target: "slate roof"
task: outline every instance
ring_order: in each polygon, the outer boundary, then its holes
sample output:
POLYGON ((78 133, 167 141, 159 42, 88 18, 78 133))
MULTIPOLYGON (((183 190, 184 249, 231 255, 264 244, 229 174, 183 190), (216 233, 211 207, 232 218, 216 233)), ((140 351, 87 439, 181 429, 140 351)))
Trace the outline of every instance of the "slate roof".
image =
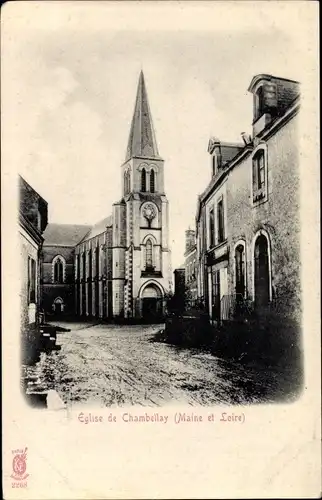
POLYGON ((227 162, 233 159, 244 146, 243 144, 235 145, 225 144, 221 144, 221 148, 222 162, 223 165, 227 162))
POLYGON ((107 227, 111 227, 112 225, 112 217, 111 215, 107 217, 98 222, 90 228, 86 234, 83 237, 81 241, 86 241, 98 235, 103 233, 106 229, 107 227))
POLYGON ((47 224, 47 226, 43 234, 44 240, 44 245, 49 245, 72 246, 76 246, 76 244, 80 242, 87 232, 89 231, 90 227, 89 225, 65 224, 53 223, 47 224))
POLYGON ((139 79, 134 112, 132 120, 126 155, 125 161, 128 161, 130 158, 135 157, 160 158, 159 154, 152 121, 152 118, 149 106, 143 72, 141 71, 139 79))

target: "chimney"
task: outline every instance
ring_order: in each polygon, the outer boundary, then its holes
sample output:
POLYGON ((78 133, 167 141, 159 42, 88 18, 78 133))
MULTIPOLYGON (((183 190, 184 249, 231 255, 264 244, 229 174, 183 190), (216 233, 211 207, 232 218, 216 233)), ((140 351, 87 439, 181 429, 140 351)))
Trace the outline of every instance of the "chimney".
POLYGON ((189 252, 191 248, 195 245, 195 230, 193 230, 189 228, 189 229, 185 231, 185 252, 189 252))
POLYGON ((250 134, 245 134, 247 133, 243 132, 241 134, 245 147, 246 146, 251 143, 251 139, 252 141, 250 134))

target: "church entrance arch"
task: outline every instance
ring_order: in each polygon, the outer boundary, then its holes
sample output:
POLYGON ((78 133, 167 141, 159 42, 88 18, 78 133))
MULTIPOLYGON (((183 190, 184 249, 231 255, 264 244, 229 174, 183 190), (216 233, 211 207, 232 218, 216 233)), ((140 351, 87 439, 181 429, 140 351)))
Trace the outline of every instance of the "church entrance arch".
POLYGON ((152 322, 156 321, 162 317, 163 311, 163 292, 160 286, 155 283, 151 282, 146 285, 141 291, 140 295, 142 316, 144 320, 148 322, 152 322))

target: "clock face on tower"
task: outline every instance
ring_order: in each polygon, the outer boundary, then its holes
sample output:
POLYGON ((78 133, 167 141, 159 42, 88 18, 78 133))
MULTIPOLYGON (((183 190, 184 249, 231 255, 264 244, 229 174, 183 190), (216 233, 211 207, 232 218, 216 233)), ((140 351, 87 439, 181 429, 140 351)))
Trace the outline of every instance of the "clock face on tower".
POLYGON ((150 221, 155 218, 156 214, 156 212, 155 207, 151 204, 146 204, 143 210, 143 214, 145 218, 149 221, 150 221))

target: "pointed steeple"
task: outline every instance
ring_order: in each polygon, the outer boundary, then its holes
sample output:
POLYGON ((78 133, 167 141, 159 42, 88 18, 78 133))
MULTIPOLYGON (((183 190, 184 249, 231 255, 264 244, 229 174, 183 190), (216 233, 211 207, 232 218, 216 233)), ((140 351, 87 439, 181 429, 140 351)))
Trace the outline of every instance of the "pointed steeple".
POLYGON ((160 158, 157 146, 148 99, 143 72, 141 69, 137 92, 134 112, 132 120, 126 155, 126 161, 133 157, 143 157, 160 158))

